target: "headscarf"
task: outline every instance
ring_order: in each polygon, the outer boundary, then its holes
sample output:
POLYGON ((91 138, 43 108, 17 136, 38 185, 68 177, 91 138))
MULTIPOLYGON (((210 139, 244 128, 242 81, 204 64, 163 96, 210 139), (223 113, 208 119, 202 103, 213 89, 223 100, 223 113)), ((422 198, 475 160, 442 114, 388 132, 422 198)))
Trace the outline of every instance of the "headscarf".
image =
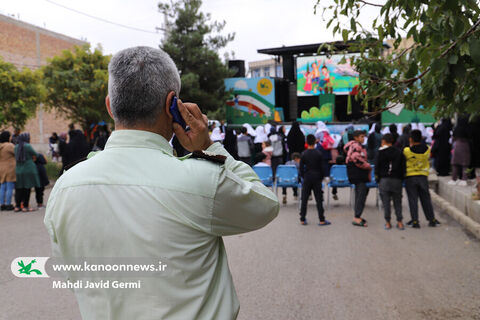
POLYGON ((451 120, 447 118, 443 118, 441 123, 437 128, 434 133, 434 138, 436 141, 436 145, 438 141, 441 144, 448 144, 448 142, 450 138, 450 132, 452 129, 452 125, 451 120))
POLYGON ((24 132, 19 135, 18 140, 18 144, 17 151, 15 155, 15 158, 17 162, 21 163, 26 161, 27 160, 26 155, 26 151, 24 147, 25 143, 29 143, 30 141, 30 135, 28 132, 24 132))
POLYGON ((269 131, 267 131, 268 133, 268 137, 270 137, 270 136, 278 134, 278 133, 275 127, 273 126, 271 126, 269 131))
POLYGON ((426 131, 426 141, 429 145, 430 144, 434 141, 433 140, 434 131, 432 127, 427 127, 425 131, 426 131))
POLYGON ((224 142, 224 148, 236 159, 238 158, 237 149, 237 138, 235 134, 233 129, 227 127, 226 130, 224 142))
POLYGON ((270 123, 266 123, 264 129, 265 127, 265 132, 268 134, 270 134, 271 130, 272 126, 273 127, 270 123))
POLYGON ((215 127, 217 128, 214 128, 211 135, 210 134, 210 138, 213 142, 222 141, 223 141, 223 135, 222 137, 221 131, 219 127, 215 127))
POLYGON ((251 125, 247 123, 246 123, 242 125, 244 126, 243 127, 247 128, 247 132, 250 136, 255 137, 256 134, 255 131, 251 125))
POLYGON ((254 141, 254 143, 262 143, 268 140, 268 139, 267 135, 263 126, 258 126, 256 129, 256 133, 254 141))
POLYGON ((383 135, 390 133, 390 129, 389 126, 386 126, 386 128, 385 126, 381 132, 383 135))
POLYGON ((287 143, 289 150, 290 154, 297 152, 301 153, 304 149, 305 141, 305 137, 303 133, 300 128, 300 126, 298 122, 294 121, 290 130, 287 137, 287 143))
POLYGON ((314 135, 318 140, 323 141, 325 133, 329 134, 329 131, 325 123, 321 121, 318 121, 317 124, 317 129, 314 135))
POLYGON ((317 131, 320 130, 325 131, 329 131, 326 125, 323 121, 319 121, 316 123, 317 127, 317 131))
POLYGON ((344 145, 346 145, 349 141, 349 135, 353 135, 353 133, 355 130, 353 125, 349 125, 346 129, 346 130, 342 138, 343 140, 344 145))
POLYGON ((468 121, 469 117, 467 116, 459 116, 457 121, 457 125, 455 127, 453 131, 453 137, 456 138, 468 138, 470 133, 469 130, 469 125, 468 121))
POLYGON ((10 136, 11 136, 9 131, 2 131, 0 135, 0 143, 2 143, 9 142, 10 140, 10 136))

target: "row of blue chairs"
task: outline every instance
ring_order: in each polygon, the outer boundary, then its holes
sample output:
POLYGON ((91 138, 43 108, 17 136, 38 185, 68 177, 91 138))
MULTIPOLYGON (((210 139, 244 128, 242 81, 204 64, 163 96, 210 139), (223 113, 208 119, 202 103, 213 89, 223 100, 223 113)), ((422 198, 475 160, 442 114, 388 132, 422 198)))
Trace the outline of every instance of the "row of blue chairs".
MULTIPOLYGON (((301 184, 298 180, 298 171, 295 165, 279 165, 276 170, 276 176, 274 180, 271 166, 254 166, 253 169, 259 177, 262 182, 265 186, 274 188, 276 194, 278 187, 294 187, 301 188, 301 184)), ((354 186, 349 182, 346 165, 333 165, 330 170, 330 179, 327 190, 327 207, 330 207, 330 188, 350 188, 350 205, 352 205, 352 193, 354 186)), ((376 205, 379 206, 378 185, 376 181, 374 171, 374 166, 372 166, 371 178, 371 182, 367 183, 367 188, 376 188, 376 205)))

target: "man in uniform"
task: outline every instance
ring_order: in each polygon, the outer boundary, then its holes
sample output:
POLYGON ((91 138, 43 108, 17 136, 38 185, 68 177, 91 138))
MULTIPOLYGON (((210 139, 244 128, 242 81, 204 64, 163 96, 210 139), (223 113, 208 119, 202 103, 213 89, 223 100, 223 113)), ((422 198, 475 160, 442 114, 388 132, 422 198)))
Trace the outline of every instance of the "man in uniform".
POLYGON ((109 138, 104 149, 66 171, 56 183, 49 198, 44 222, 51 238, 54 255, 65 258, 80 257, 128 257, 149 258, 166 262, 168 271, 164 276, 143 278, 139 289, 84 288, 74 289, 83 319, 137 319, 235 319, 240 309, 228 265, 222 236, 248 232, 263 227, 275 218, 279 210, 279 203, 274 193, 264 186, 249 166, 232 158, 220 143, 214 143, 209 139, 207 118, 195 104, 178 102, 178 108, 190 130, 186 131, 173 120, 169 107, 173 98, 180 93, 180 78, 175 65, 169 56, 161 50, 145 47, 134 47, 118 52, 109 63, 109 86, 106 101, 107 109, 115 122, 115 130, 109 138), (194 153, 182 158, 175 158, 169 142, 174 132, 183 147, 194 153))

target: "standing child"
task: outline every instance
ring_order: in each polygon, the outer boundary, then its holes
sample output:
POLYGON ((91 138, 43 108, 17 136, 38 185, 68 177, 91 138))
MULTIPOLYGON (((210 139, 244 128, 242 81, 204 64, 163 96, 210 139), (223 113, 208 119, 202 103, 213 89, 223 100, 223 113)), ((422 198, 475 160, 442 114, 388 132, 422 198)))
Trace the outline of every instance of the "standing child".
POLYGON ((393 147, 393 143, 394 139, 392 134, 385 134, 382 138, 377 160, 375 170, 379 187, 380 196, 382 200, 384 208, 385 224, 385 229, 388 230, 392 228, 391 221, 391 201, 393 201, 397 223, 396 227, 401 230, 404 230, 402 211, 402 183, 405 171, 405 158, 400 149, 393 147))
POLYGON ((37 207, 40 208, 44 207, 43 200, 44 192, 45 188, 49 183, 48 177, 47 174, 45 167, 46 163, 47 163, 45 158, 42 153, 38 153, 35 163, 37 168, 38 174, 40 181, 40 185, 39 187, 35 187, 35 193, 36 197, 37 207))
POLYGON ((405 183, 411 216, 411 221, 407 223, 414 228, 420 228, 418 217, 418 201, 419 197, 425 216, 429 222, 429 227, 434 227, 439 223, 435 218, 433 207, 429 191, 428 180, 430 165, 429 161, 430 155, 430 148, 422 142, 422 133, 418 130, 413 130, 409 138, 410 146, 405 148, 403 152, 406 159, 406 176, 405 183))
POLYGON ((367 227, 367 221, 361 217, 364 209, 369 190, 366 185, 371 179, 370 175, 372 169, 367 158, 367 152, 363 145, 365 141, 365 132, 357 129, 353 134, 353 140, 347 143, 344 148, 347 155, 346 158, 347 170, 350 183, 355 185, 355 193, 354 216, 352 223, 354 226, 367 227))
POLYGON ((306 216, 308 199, 312 190, 313 190, 317 207, 320 222, 319 225, 324 226, 331 224, 329 221, 325 220, 323 205, 323 200, 322 181, 324 177, 324 171, 322 154, 319 150, 315 148, 316 140, 315 136, 311 134, 307 136, 307 142, 308 148, 302 154, 299 166, 299 173, 301 178, 303 178, 303 183, 301 205, 300 219, 302 226, 307 224, 306 216))

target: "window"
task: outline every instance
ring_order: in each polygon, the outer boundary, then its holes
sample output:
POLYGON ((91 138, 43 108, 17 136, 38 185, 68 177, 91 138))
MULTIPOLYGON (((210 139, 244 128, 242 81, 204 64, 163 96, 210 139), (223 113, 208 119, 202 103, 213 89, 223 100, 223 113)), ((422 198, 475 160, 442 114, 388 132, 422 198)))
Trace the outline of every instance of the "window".
POLYGON ((252 72, 251 76, 253 77, 251 78, 256 78, 261 76, 260 71, 260 69, 253 69, 252 72))
POLYGON ((282 65, 277 65, 276 68, 276 76, 279 77, 283 77, 283 74, 282 65))
POLYGON ((264 77, 269 77, 270 75, 270 69, 269 67, 265 67, 264 70, 264 77))

